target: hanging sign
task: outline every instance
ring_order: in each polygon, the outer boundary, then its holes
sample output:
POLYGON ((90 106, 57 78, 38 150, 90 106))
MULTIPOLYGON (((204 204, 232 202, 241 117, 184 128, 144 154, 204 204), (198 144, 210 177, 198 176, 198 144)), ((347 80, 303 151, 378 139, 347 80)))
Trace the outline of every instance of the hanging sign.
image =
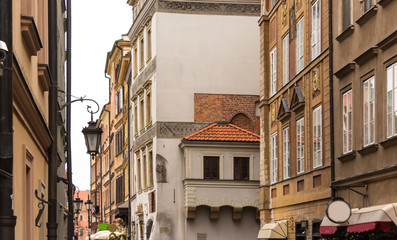
POLYGON ((327 208, 326 210, 326 214, 329 220, 335 223, 340 224, 345 222, 350 218, 351 214, 351 208, 349 204, 342 198, 335 198, 334 200, 329 203, 327 208))

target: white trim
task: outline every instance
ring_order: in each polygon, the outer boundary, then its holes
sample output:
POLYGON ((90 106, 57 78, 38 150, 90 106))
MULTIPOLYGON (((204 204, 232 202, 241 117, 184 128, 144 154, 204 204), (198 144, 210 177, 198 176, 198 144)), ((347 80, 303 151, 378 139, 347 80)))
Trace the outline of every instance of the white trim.
POLYGON ((386 108, 387 116, 386 114, 387 132, 387 138, 393 137, 393 136, 397 135, 396 120, 397 122, 397 105, 395 105, 396 100, 397 96, 397 85, 395 85, 395 81, 397 81, 397 62, 389 66, 386 71, 387 71, 386 76, 387 74, 387 87, 386 104, 386 108))
POLYGON ((304 67, 304 17, 303 17, 297 22, 296 26, 297 28, 296 45, 296 74, 298 74, 304 67))
POLYGON ((289 126, 288 126, 283 129, 283 146, 282 144, 283 150, 283 179, 286 179, 290 178, 290 141, 289 126))
POLYGON ((374 143, 375 137, 375 77, 373 76, 364 81, 363 84, 363 140, 364 146, 367 146, 374 143), (372 116, 371 113, 371 106, 372 108, 372 116))
POLYGON ((277 47, 275 47, 270 53, 270 82, 271 86, 270 87, 271 91, 271 95, 274 95, 277 91, 277 47))
POLYGON ((296 138, 297 154, 296 152, 297 160, 297 174, 300 174, 305 172, 305 162, 304 164, 305 156, 305 146, 304 142, 305 138, 304 131, 304 116, 296 121, 296 138), (300 145, 299 142, 301 141, 297 140, 300 138, 304 140, 303 141, 300 145))
POLYGON ((282 67, 284 68, 282 69, 283 73, 283 85, 286 85, 289 81, 289 34, 288 34, 283 38, 282 42, 283 52, 282 67))
POLYGON ((349 139, 353 137, 352 132, 352 122, 351 124, 352 119, 349 120, 349 113, 351 116, 351 118, 353 118, 352 99, 352 90, 349 90, 343 94, 342 101, 342 110, 343 112, 342 117, 343 129, 342 127, 343 133, 343 152, 344 154, 349 152, 352 151, 352 138, 351 140, 349 139), (349 97, 350 95, 350 99, 349 101, 349 97), (346 105, 345 107, 345 103, 346 101, 346 105))
POLYGON ((319 106, 313 110, 313 168, 321 167, 322 165, 322 146, 323 148, 322 141, 322 107, 321 105, 319 106), (316 148, 316 142, 319 142, 319 145, 317 151, 316 148))
POLYGON ((321 51, 321 0, 317 0, 312 6, 312 27, 311 42, 311 46, 312 60, 313 60, 318 56, 320 55, 321 51))
POLYGON ((271 177, 271 183, 274 183, 278 181, 278 160, 277 137, 277 132, 276 132, 272 134, 270 140, 270 153, 271 177))

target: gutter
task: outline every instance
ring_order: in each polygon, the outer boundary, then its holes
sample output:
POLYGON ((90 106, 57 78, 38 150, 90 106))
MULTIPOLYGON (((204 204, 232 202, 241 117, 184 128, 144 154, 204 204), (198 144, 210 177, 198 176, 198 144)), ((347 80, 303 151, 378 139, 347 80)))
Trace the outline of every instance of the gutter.
POLYGON ((335 177, 335 164, 334 141, 334 114, 333 91, 333 47, 332 24, 332 0, 328 0, 328 16, 329 30, 328 34, 329 38, 329 80, 330 112, 330 144, 331 155, 330 153, 331 161, 331 199, 335 199, 335 191, 334 187, 335 177))

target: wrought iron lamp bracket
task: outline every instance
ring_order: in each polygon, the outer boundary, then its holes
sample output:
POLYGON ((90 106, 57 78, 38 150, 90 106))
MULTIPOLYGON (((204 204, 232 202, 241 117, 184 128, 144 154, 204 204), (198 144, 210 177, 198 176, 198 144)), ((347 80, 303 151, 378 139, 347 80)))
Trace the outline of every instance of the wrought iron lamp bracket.
POLYGON ((38 196, 38 191, 36 188, 35 192, 35 196, 40 202, 38 203, 39 211, 39 212, 35 220, 35 226, 37 227, 41 227, 42 224, 39 224, 40 219, 44 211, 45 207, 44 203, 45 204, 49 204, 49 202, 45 201, 45 200, 38 196))

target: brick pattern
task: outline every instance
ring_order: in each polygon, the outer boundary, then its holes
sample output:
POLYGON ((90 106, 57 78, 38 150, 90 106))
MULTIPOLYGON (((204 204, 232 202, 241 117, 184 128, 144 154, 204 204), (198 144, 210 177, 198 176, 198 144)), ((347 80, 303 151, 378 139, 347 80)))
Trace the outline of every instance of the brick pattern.
POLYGON ((244 129, 259 135, 260 131, 260 117, 255 115, 255 108, 256 104, 259 100, 259 96, 255 95, 245 95, 223 94, 214 94, 194 93, 194 122, 214 122, 225 121, 230 122, 244 129))

